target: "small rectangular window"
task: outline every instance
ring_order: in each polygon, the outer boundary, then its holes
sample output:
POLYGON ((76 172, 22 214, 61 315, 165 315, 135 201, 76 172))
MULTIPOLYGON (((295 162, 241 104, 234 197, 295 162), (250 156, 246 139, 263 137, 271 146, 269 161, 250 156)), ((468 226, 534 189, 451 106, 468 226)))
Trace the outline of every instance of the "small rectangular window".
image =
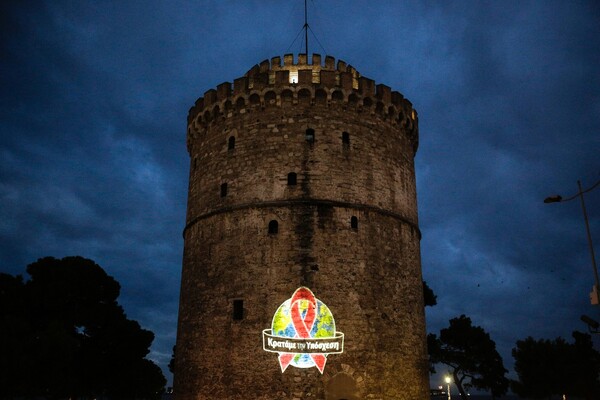
POLYGON ((236 320, 242 320, 244 315, 243 306, 243 300, 241 299, 236 299, 234 300, 233 301, 233 319, 236 320))
POLYGON ((289 173, 288 172, 287 180, 287 184, 291 186, 293 186, 297 184, 297 174, 293 172, 289 173))
POLYGON ((342 135, 342 142, 344 146, 344 147, 348 147, 350 143, 350 136, 348 132, 343 132, 342 135))
POLYGON ((312 144, 315 140, 315 133, 314 129, 308 128, 310 129, 306 129, 305 136, 306 141, 312 144))
POLYGON ((226 197, 227 195, 227 183, 222 183, 220 189, 220 196, 222 197, 226 197))

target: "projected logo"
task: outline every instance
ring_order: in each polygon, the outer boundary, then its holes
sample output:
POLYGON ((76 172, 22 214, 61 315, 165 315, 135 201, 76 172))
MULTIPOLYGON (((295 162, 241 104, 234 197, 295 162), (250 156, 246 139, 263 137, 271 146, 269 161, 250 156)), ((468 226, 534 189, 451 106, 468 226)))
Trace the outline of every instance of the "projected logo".
POLYGON ((343 353, 343 345, 344 335, 340 332, 336 332, 335 323, 332 313, 326 305, 315 297, 311 290, 305 287, 300 287, 294 293, 291 298, 285 301, 276 311, 273 318, 271 328, 263 330, 263 347, 265 351, 278 353, 279 362, 283 373, 291 365, 298 368, 307 368, 316 367, 322 374, 324 369, 328 354, 343 353))

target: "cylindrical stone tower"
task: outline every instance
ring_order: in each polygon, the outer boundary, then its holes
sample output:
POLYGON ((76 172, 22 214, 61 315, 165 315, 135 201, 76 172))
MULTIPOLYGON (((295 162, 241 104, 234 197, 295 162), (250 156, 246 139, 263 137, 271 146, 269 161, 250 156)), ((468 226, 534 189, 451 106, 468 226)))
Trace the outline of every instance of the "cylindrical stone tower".
POLYGON ((191 160, 174 383, 176 400, 375 399, 425 400, 429 398, 428 373, 414 162, 418 141, 417 115, 410 102, 388 87, 364 77, 346 63, 314 54, 311 62, 301 53, 296 61, 291 54, 261 62, 232 84, 224 83, 205 93, 188 113, 187 147, 191 160), (318 344, 331 340, 343 340, 343 350, 318 344), (276 324, 290 322, 278 340, 276 324), (305 354, 306 363, 289 361, 305 354), (287 351, 274 352, 277 346, 287 346, 287 351), (291 299, 301 293, 301 300, 291 299))

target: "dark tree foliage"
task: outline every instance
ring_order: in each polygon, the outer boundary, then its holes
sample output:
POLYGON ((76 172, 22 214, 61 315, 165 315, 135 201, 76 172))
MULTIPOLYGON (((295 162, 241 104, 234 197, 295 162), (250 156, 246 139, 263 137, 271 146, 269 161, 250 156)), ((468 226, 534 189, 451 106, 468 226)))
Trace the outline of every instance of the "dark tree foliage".
POLYGON ((157 399, 163 391, 166 381, 159 367, 145 358, 154 337, 152 332, 142 329, 137 322, 128 319, 116 300, 120 291, 120 285, 93 261, 80 257, 68 257, 61 259, 47 257, 29 265, 27 271, 31 278, 27 283, 19 276, 0 274, 0 383, 0 399, 22 398, 73 399, 100 397, 112 399, 157 399))
POLYGON ((450 320, 450 326, 441 330, 439 338, 434 334, 428 334, 428 348, 432 373, 435 372, 434 365, 440 363, 448 366, 453 376, 453 380, 459 391, 461 398, 467 399, 466 388, 471 387, 483 390, 489 390, 494 398, 507 393, 509 382, 505 375, 507 371, 504 367, 502 359, 496 349, 495 343, 481 327, 473 326, 470 318, 462 315, 450 320))
POLYGON ((424 302, 425 306, 435 306, 437 303, 437 297, 434 293, 432 289, 427 285, 426 281, 423 281, 423 286, 424 302))
POLYGON ((176 345, 174 345, 172 349, 172 355, 170 361, 168 365, 168 368, 171 373, 174 373, 175 369, 175 359, 176 345))
POLYGON ((515 369, 519 380, 511 382, 511 389, 520 396, 535 399, 548 398, 553 395, 567 395, 567 398, 578 397, 592 400, 600 398, 600 354, 594 349, 590 335, 578 332, 573 332, 574 343, 568 343, 560 337, 554 340, 536 340, 531 337, 516 342, 517 347, 512 350, 512 354, 515 359, 515 369))

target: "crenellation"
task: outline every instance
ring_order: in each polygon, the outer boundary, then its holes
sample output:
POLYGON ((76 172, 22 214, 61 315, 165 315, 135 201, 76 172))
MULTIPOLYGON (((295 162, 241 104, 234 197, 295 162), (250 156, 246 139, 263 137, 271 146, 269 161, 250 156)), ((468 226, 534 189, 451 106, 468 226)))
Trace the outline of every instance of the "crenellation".
POLYGON ((358 89, 361 95, 370 97, 374 97, 375 95, 375 81, 371 79, 364 77, 360 76, 358 80, 358 89))
POLYGON ((401 106, 404 98, 402 94, 400 92, 396 91, 392 91, 391 94, 391 102, 396 106, 401 106))
POLYGON ((210 89, 204 93, 204 104, 205 108, 208 108, 217 102, 217 91, 214 89, 210 89))
POLYGON ((279 70, 281 67, 281 58, 280 56, 276 56, 271 58, 271 69, 275 70, 279 70))
POLYGON ((376 96, 377 98, 385 103, 391 103, 391 88, 388 86, 383 84, 379 84, 377 85, 376 86, 376 96))
POLYGON ((319 54, 313 53, 312 58, 312 65, 315 66, 321 66, 321 55, 319 54))
POLYGON ((325 62, 325 68, 329 70, 334 70, 335 68, 335 58, 331 56, 326 55, 325 62))
POLYGON ((233 95, 239 95, 248 91, 248 79, 246 76, 242 77, 241 77, 234 80, 234 88, 233 95))
POLYGON ((271 65, 269 61, 270 60, 264 60, 259 64, 260 72, 263 73, 270 71, 271 65))
POLYGON ((339 74, 339 85, 345 90, 352 90, 354 87, 354 78, 351 72, 343 72, 339 74))
POLYGON ((415 111, 411 103, 400 93, 383 84, 378 84, 373 80, 363 76, 352 66, 341 60, 336 61, 334 57, 325 56, 323 66, 321 55, 312 54, 312 64, 309 64, 306 54, 300 54, 295 64, 293 54, 287 54, 282 57, 278 56, 263 61, 249 69, 244 76, 234 79, 233 83, 223 82, 214 89, 207 90, 204 97, 199 98, 189 111, 188 122, 193 122, 198 128, 213 123, 222 111, 224 118, 251 111, 248 106, 288 107, 301 101, 312 106, 336 107, 340 105, 355 107, 357 112, 369 111, 389 124, 407 126, 411 129, 410 137, 415 148, 418 142, 418 130, 415 111), (410 118, 411 122, 407 125, 405 118, 410 118), (219 111, 215 112, 215 105, 219 106, 219 111), (268 92, 270 97, 265 97, 268 92))
POLYGON ((220 101, 228 99, 231 95, 231 83, 229 82, 224 82, 217 86, 217 97, 218 101, 220 101))
POLYGON ((284 57, 284 66, 290 66, 294 65, 294 58, 293 54, 285 54, 284 57))

